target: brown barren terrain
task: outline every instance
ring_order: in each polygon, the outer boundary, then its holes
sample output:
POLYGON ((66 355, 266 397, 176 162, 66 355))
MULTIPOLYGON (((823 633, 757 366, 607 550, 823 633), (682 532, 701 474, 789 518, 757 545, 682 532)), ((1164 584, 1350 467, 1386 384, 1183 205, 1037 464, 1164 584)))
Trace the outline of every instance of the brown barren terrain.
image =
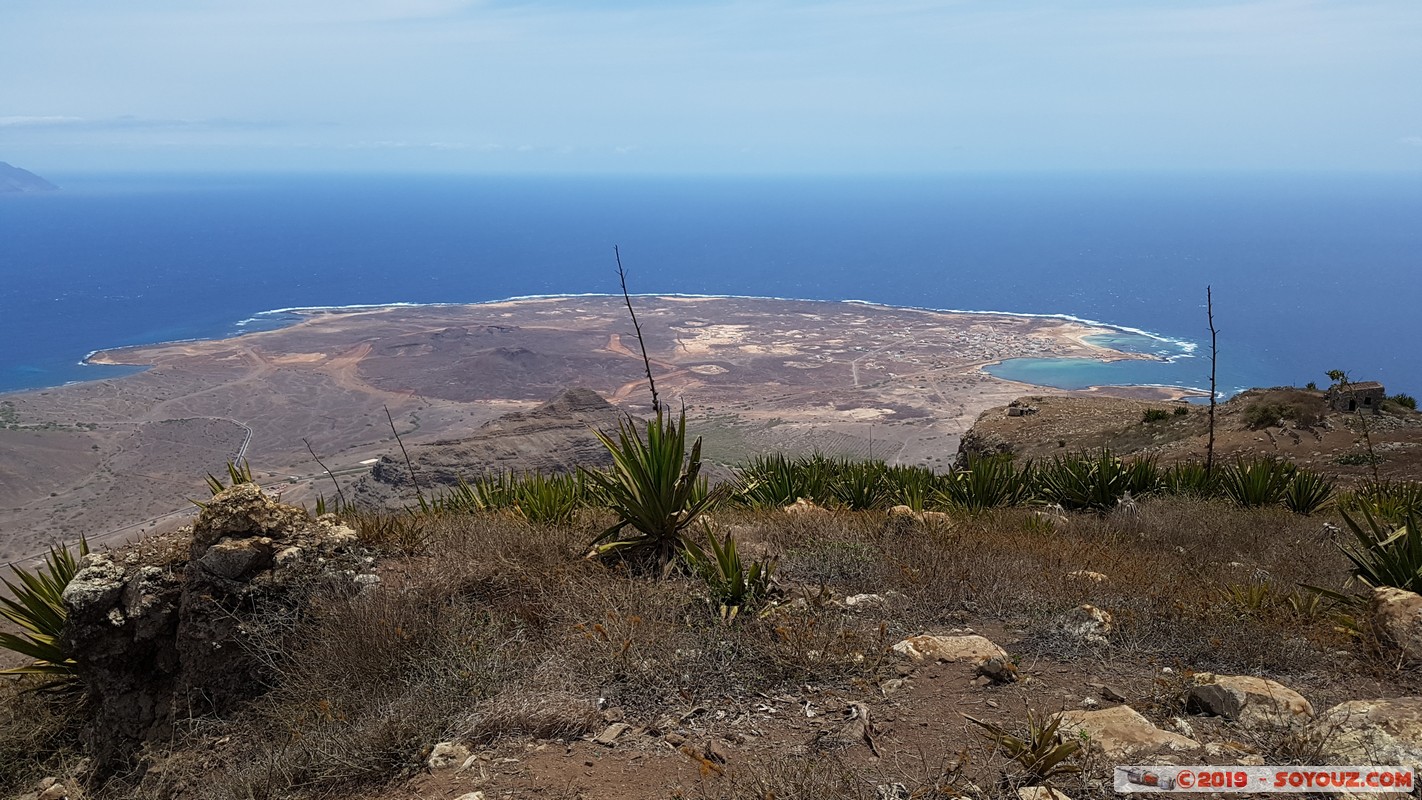
MULTIPOLYGON (((364 462, 393 450, 385 406, 408 444, 458 438, 492 417, 536 406, 570 385, 591 388, 628 412, 644 412, 649 402, 636 343, 621 297, 572 297, 454 306, 397 307, 305 312, 305 319, 290 327, 223 340, 163 344, 99 352, 91 362, 147 366, 137 375, 3 396, 6 426, 0 430, 0 561, 33 555, 49 542, 80 536, 120 538, 187 518, 184 498, 204 494, 203 477, 239 457, 248 458, 259 480, 299 502, 329 488, 303 440, 339 475, 365 472, 364 462)), ((847 303, 727 298, 645 297, 636 300, 657 381, 665 399, 686 407, 711 459, 731 464, 759 451, 822 452, 947 468, 963 434, 980 412, 1034 389, 984 374, 979 368, 1006 357, 1129 357, 1085 342, 1094 329, 1069 321, 1001 315, 945 313, 847 303)))

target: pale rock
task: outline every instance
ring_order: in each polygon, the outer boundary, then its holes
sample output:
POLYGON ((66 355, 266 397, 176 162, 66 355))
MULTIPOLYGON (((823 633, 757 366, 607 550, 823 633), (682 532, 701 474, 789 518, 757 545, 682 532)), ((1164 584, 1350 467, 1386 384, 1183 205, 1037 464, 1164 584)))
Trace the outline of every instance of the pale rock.
POLYGON ((956 526, 956 522, 952 515, 948 513, 939 511, 925 511, 918 514, 919 521, 926 525, 930 526, 943 528, 956 526))
POLYGON ((1062 631, 1073 638, 1085 644, 1104 645, 1109 642, 1108 637, 1114 629, 1112 616, 1105 610, 1089 604, 1082 604, 1063 616, 1059 624, 1062 631))
POLYGON ((1394 587, 1383 586, 1374 589, 1370 607, 1374 627, 1379 633, 1384 642, 1399 651, 1405 661, 1413 663, 1422 662, 1422 595, 1394 587))
POLYGON ((893 601, 904 597, 901 593, 891 591, 883 594, 873 593, 862 593, 845 597, 843 603, 846 608, 852 610, 882 610, 888 608, 893 601))
POLYGON ((906 682, 903 678, 894 678, 884 681, 879 687, 881 694, 886 698, 891 696, 899 691, 905 686, 906 682))
POLYGON ((203 508, 193 526, 193 554, 197 555, 223 538, 282 537, 291 532, 306 529, 310 523, 310 516, 304 509, 282 504, 265 495, 255 483, 242 483, 228 488, 214 496, 203 508))
POLYGON ((317 518, 315 527, 315 531, 320 538, 329 544, 338 546, 355 542, 358 538, 358 533, 352 528, 340 522, 336 515, 328 513, 317 518))
POLYGON ((71 611, 77 608, 109 608, 119 599, 125 587, 125 568, 114 563, 110 557, 104 554, 90 554, 84 558, 83 566, 64 588, 62 599, 66 607, 71 611))
POLYGON ((875 793, 875 800, 911 800, 913 795, 906 785, 901 783, 892 783, 890 784, 880 784, 876 786, 875 793))
POLYGON ((824 514, 829 513, 827 509, 823 508, 804 498, 799 498, 794 502, 782 508, 782 511, 789 514, 824 514))
POLYGON ((946 636, 920 635, 903 640, 893 646, 893 651, 915 662, 925 661, 970 662, 976 665, 994 658, 1010 660, 1006 651, 985 637, 978 635, 954 635, 946 636))
POLYGON ((631 725, 623 722, 617 722, 609 725, 597 736, 593 739, 597 743, 609 747, 613 746, 618 738, 631 729, 631 725))
POLYGON ((481 790, 467 793, 456 798, 456 800, 485 800, 485 794, 481 790))
POLYGON ((1422 697, 1411 696, 1384 700, 1353 700, 1336 705, 1316 717, 1310 730, 1322 743, 1322 753, 1333 762, 1340 764, 1367 764, 1400 765, 1422 770, 1422 697))
POLYGON ((435 745, 426 761, 427 766, 433 770, 462 766, 472 754, 468 746, 462 743, 446 741, 435 745))
POLYGON ((68 797, 68 793, 63 783, 56 782, 46 788, 38 794, 37 800, 63 800, 68 797))
POLYGON ((1167 752, 1196 751, 1200 746, 1198 742, 1185 736, 1161 730, 1129 706, 1122 705, 1100 710, 1073 710, 1062 713, 1061 731, 1068 736, 1086 734, 1092 749, 1107 758, 1123 761, 1141 755, 1152 755, 1167 752))
POLYGON ((274 551, 272 540, 267 537, 253 537, 242 539, 225 539, 210 546, 197 561, 198 565, 210 574, 233 580, 241 580, 271 566, 274 562, 274 551))
POLYGON ((1210 673, 1198 673, 1193 678, 1194 684, 1190 689, 1188 701, 1191 706, 1209 714, 1240 722, 1246 725, 1278 728, 1306 722, 1314 713, 1312 706, 1303 696, 1288 687, 1271 680, 1251 676, 1221 675, 1210 673))
POLYGON ((1020 800, 1073 800, 1067 795, 1050 787, 1042 786, 1030 786, 1028 787, 1022 787, 1017 790, 1017 794, 1020 800))

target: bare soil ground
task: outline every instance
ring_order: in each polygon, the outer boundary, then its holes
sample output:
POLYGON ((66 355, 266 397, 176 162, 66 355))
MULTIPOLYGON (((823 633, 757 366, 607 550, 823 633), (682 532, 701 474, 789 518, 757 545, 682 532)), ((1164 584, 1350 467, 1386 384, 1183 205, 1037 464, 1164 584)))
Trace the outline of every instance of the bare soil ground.
MULTIPOLYGON (((782 611, 721 624, 687 576, 662 582, 579 558, 587 539, 607 521, 596 514, 566 528, 541 528, 493 515, 441 519, 418 554, 387 554, 371 567, 383 579, 376 593, 325 598, 288 641, 259 643, 279 659, 281 678, 267 695, 228 719, 196 719, 172 741, 153 744, 145 756, 151 769, 74 798, 356 797, 371 800, 452 800, 478 790, 490 798, 875 798, 897 783, 912 797, 1016 798, 1010 762, 963 715, 1019 730, 1034 715, 1128 704, 1161 728, 1217 748, 1184 755, 1185 763, 1317 763, 1319 742, 1290 729, 1264 729, 1187 710, 1183 696, 1193 670, 1265 676, 1297 689, 1320 711, 1346 699, 1397 697, 1422 693, 1422 677, 1340 630, 1326 609, 1300 610, 1288 602, 1302 583, 1343 589, 1347 568, 1325 521, 1272 510, 1242 511, 1213 502, 1167 499, 1145 502, 1135 512, 1044 519, 1029 509, 955 518, 951 524, 906 522, 879 512, 792 515, 781 512, 725 512, 715 521, 753 553, 775 557, 787 602, 782 611), (1016 683, 991 684, 966 663, 909 663, 888 650, 906 635, 970 632, 983 634, 1009 651, 1019 671, 1016 683), (1111 612, 1115 628, 1103 644, 1076 639, 1062 627, 1063 616, 1084 602, 1111 612), (441 740, 465 741, 473 756, 467 769, 425 767, 430 748, 441 740), (873 724, 868 736, 845 736, 857 707, 873 724), (878 593, 884 604, 849 608, 846 597, 878 593), (619 721, 628 728, 608 744, 594 740, 619 721), (1081 569, 1102 573, 1100 582, 1072 575, 1081 569), (1256 600, 1240 589, 1265 587, 1256 600)), ((43 772, 62 775, 81 757, 56 721, 63 702, 10 694, 9 721, 0 715, 0 757, 24 790, 43 772)), ((1110 759, 1084 757, 1082 774, 1060 776, 1054 785, 1076 799, 1110 797, 1110 759)))

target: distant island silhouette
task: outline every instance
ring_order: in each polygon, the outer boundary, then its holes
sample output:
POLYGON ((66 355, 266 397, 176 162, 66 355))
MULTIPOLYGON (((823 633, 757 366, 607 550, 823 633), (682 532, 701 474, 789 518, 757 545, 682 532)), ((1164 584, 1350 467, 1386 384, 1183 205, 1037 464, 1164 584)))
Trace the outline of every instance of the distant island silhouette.
POLYGON ((59 187, 39 176, 27 170, 17 167, 5 162, 0 161, 0 193, 20 193, 56 191, 59 187))

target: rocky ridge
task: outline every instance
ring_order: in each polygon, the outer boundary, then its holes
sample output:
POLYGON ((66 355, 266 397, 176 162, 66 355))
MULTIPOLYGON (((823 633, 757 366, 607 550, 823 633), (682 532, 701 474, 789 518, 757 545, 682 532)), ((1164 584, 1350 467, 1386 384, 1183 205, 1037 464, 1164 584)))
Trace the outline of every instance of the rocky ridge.
MULTIPOLYGON (((600 467, 611 465, 611 458, 592 431, 615 429, 623 414, 594 391, 571 387, 530 411, 511 413, 485 423, 470 436, 409 447, 411 463, 418 481, 425 491, 454 488, 461 482, 506 472, 560 474, 575 471, 579 466, 600 467)), ((398 453, 381 457, 368 474, 355 484, 352 493, 358 502, 378 506, 398 506, 408 504, 414 492, 408 467, 398 453)))
POLYGON ((85 739, 98 776, 126 768, 144 743, 169 739, 178 720, 196 715, 227 713, 270 683, 262 650, 279 646, 283 633, 257 621, 280 618, 279 609, 299 609, 314 592, 337 584, 354 592, 370 582, 360 580, 374 560, 357 545, 355 532, 328 515, 313 519, 302 509, 274 502, 254 484, 243 483, 221 492, 205 505, 196 522, 169 537, 169 557, 154 564, 133 555, 117 560, 107 554, 90 554, 62 595, 69 621, 64 635, 89 692, 85 739))

